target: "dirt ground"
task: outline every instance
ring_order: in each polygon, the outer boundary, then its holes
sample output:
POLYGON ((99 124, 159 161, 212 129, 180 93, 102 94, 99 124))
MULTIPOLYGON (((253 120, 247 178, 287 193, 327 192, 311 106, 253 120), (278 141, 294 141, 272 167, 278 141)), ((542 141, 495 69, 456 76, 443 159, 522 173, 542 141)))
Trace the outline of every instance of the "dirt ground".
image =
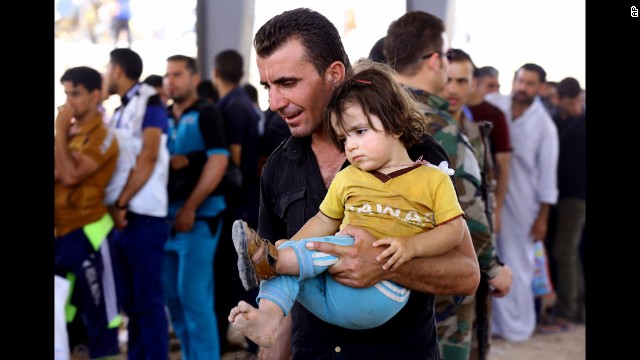
MULTIPOLYGON (((487 360, 584 360, 586 357, 586 326, 581 324, 566 332, 551 334, 543 334, 535 333, 529 341, 516 343, 496 338, 492 339, 492 346, 490 354, 487 360)), ((221 360, 240 360, 255 359, 255 357, 251 357, 243 351, 237 349, 225 353, 221 360)), ((171 349, 169 355, 169 360, 182 360, 179 344, 176 338, 171 340, 171 349)), ((80 354, 75 353, 71 355, 71 360, 85 360, 89 358, 86 353, 80 354)), ((120 360, 126 360, 126 343, 123 343, 123 353, 120 360)))
MULTIPOLYGON (((585 332, 586 328, 584 324, 581 324, 568 331, 554 334, 543 334, 535 333, 529 341, 517 343, 511 342, 496 338, 493 339, 492 348, 489 356, 487 360, 584 360, 586 357, 585 332)), ((226 353, 222 360, 251 359, 250 357, 243 358, 244 352, 240 351, 233 351, 226 353)))
POLYGON ((494 338, 489 358, 489 360, 580 360, 586 359, 586 326, 582 324, 568 331, 554 334, 543 334, 535 333, 533 337, 527 342, 516 343, 494 338))
MULTIPOLYGON (((586 357, 585 332, 586 328, 583 323, 566 332, 551 334, 543 334, 535 333, 529 341, 516 343, 494 338, 492 348, 489 356, 487 360, 584 360, 586 357)), ((249 357, 243 358, 243 351, 232 351, 224 355, 222 360, 250 359, 249 357)))

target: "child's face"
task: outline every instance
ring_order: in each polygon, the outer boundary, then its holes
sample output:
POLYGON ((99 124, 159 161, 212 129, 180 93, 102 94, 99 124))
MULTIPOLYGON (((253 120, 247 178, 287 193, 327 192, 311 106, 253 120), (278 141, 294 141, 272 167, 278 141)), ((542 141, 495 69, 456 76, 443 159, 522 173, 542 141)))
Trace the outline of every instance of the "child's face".
POLYGON ((406 150, 400 141, 398 136, 385 133, 383 126, 380 120, 376 115, 370 114, 370 118, 375 130, 370 127, 366 117, 359 104, 348 104, 343 112, 344 124, 344 132, 340 127, 334 126, 338 138, 343 142, 346 156, 350 163, 355 166, 364 171, 369 171, 376 170, 384 166, 391 165, 395 161, 404 161, 405 158, 400 159, 396 154, 406 154, 406 150))

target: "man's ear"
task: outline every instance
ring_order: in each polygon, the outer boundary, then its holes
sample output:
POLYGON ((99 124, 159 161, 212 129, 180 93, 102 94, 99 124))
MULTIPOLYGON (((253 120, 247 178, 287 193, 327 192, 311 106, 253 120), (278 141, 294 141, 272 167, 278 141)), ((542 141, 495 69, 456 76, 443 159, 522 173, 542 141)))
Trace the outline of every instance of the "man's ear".
POLYGON ((441 59, 441 56, 434 53, 434 54, 425 61, 430 68, 435 72, 439 71, 443 65, 442 62, 445 61, 441 59))
POLYGON ((94 90, 90 92, 91 101, 96 104, 96 106, 100 104, 102 101, 102 90, 101 88, 99 89, 94 89, 94 90))
POLYGON ((122 68, 120 65, 114 64, 112 69, 112 73, 114 78, 118 79, 124 75, 124 73, 122 68))
POLYGON ((328 68, 325 72, 325 80, 331 82, 333 89, 344 80, 346 72, 345 66, 342 62, 338 61, 334 61, 334 62, 330 64, 328 68))

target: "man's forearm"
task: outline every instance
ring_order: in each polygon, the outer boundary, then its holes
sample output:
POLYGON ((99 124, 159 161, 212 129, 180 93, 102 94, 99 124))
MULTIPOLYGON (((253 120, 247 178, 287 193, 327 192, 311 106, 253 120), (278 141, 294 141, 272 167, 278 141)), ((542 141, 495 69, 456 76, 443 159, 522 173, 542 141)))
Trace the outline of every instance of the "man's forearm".
POLYGON ((142 153, 138 158, 135 166, 132 170, 126 184, 116 202, 117 205, 123 205, 127 204, 144 185, 151 175, 155 167, 156 158, 148 159, 142 153))
POLYGON ((226 155, 211 155, 205 164, 198 182, 184 205, 194 211, 198 208, 205 199, 210 196, 213 191, 218 187, 222 179, 229 160, 226 155))
POLYGON ((387 271, 385 278, 408 288, 418 291, 440 295, 470 295, 474 293, 479 283, 480 277, 479 267, 468 230, 465 226, 465 234, 459 246, 442 255, 432 257, 416 258, 404 264, 397 271, 387 271))
POLYGON ((497 173, 497 183, 495 191, 497 207, 499 211, 502 209, 506 195, 508 187, 510 165, 510 161, 511 153, 496 153, 497 173))

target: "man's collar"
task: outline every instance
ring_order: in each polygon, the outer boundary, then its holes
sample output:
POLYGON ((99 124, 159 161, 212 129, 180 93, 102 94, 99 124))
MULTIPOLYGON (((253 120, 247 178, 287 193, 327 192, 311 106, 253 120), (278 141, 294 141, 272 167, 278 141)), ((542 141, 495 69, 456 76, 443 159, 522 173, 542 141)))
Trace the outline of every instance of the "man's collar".
POLYGON ((95 116, 90 120, 78 127, 76 133, 89 133, 93 131, 96 127, 103 125, 103 115, 99 112, 97 112, 95 116))
POLYGON ((309 150, 311 141, 311 136, 303 137, 297 137, 291 136, 286 142, 283 147, 283 151, 286 157, 298 163, 301 161, 303 153, 309 150))
POLYGON ((131 98, 136 94, 141 85, 141 83, 137 83, 133 85, 131 89, 127 91, 124 96, 121 97, 122 107, 126 106, 131 98))
POLYGON ((414 94, 419 102, 425 104, 434 109, 445 111, 447 111, 449 107, 449 103, 444 99, 436 95, 425 90, 414 88, 407 85, 402 85, 414 94))

